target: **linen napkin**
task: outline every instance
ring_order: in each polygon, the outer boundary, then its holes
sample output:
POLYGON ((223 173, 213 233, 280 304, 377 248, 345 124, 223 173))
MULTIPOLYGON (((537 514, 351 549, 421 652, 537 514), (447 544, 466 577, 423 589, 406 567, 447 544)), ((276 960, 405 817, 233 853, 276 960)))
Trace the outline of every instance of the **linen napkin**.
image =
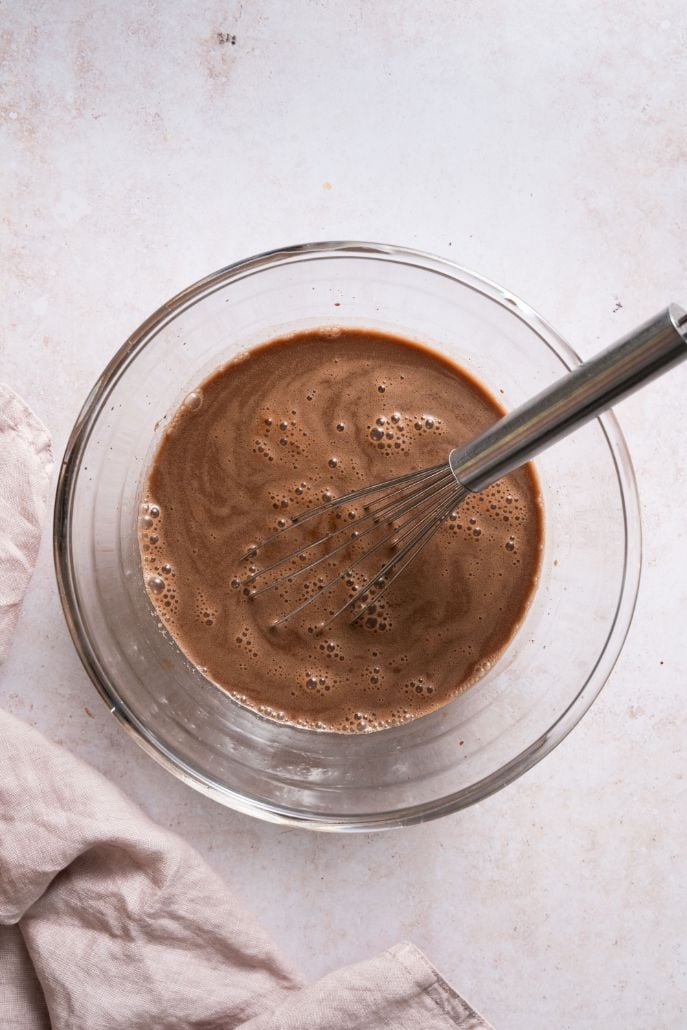
MULTIPOLYGON (((488 1030, 488 1024, 446 983, 419 950, 405 942, 371 959, 337 971, 308 986, 199 856, 177 836, 161 829, 101 775, 18 720, 0 711, 0 1026, 5 1030, 119 1030, 195 1028, 202 1030, 385 1030, 488 1030)), ((27 407, 9 388, 0 385, 0 659, 4 655, 37 554, 52 461, 49 434, 27 407)))
POLYGON ((35 564, 48 495, 53 461, 50 436, 43 425, 21 399, 6 386, 0 383, 0 662, 5 658, 23 597, 35 564))

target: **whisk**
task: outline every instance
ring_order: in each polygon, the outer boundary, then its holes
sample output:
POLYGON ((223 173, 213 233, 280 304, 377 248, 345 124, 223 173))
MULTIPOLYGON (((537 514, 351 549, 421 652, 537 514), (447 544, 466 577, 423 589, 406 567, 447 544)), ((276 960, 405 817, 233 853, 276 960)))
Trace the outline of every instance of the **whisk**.
POLYGON ((480 492, 643 385, 687 358, 687 313, 675 303, 668 308, 565 375, 466 444, 451 451, 446 462, 358 489, 294 516, 287 526, 250 549, 241 560, 252 560, 250 573, 244 580, 244 592, 253 597, 332 564, 332 560, 341 561, 344 567, 273 624, 278 626, 307 608, 343 580, 351 589, 347 600, 331 613, 327 626, 348 610, 356 621, 371 609, 428 544, 443 521, 471 494, 480 492), (253 561, 295 529, 345 506, 357 505, 361 514, 295 548, 258 569, 253 561), (386 549, 391 553, 377 564, 374 573, 357 586, 356 575, 386 549))

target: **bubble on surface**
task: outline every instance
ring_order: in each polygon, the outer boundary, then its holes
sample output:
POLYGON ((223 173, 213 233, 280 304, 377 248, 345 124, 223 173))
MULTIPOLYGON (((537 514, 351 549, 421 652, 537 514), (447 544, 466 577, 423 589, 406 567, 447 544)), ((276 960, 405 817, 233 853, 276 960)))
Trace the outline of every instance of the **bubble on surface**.
POLYGON ((186 396, 183 403, 183 407, 188 411, 195 412, 200 410, 203 404, 203 393, 199 390, 194 390, 186 396))

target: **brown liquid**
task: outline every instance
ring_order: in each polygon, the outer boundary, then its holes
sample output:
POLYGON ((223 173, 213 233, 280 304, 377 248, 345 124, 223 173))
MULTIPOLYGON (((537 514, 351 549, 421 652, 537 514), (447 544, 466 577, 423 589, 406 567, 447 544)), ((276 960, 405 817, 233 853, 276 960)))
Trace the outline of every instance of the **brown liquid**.
MULTIPOLYGON (((347 559, 338 555, 309 574, 251 600, 237 580, 249 571, 238 559, 254 543, 270 535, 293 514, 354 489, 447 460, 449 450, 479 432, 503 413, 473 378, 437 354, 402 339, 363 330, 319 330, 271 341, 218 370, 187 398, 165 432, 149 473, 139 528, 139 541, 149 596, 163 622, 190 660, 235 699, 269 716, 297 725, 339 731, 377 729, 433 711, 479 678, 505 648, 522 619, 536 584, 542 544, 541 500, 533 474, 527 467, 463 503, 367 616, 352 626, 344 613, 322 634, 317 628, 342 601, 340 593, 306 609, 300 617, 274 629, 272 624, 345 566, 347 559)), ((292 528, 283 540, 297 548, 324 526, 292 528)), ((362 582, 359 577, 340 585, 346 597, 362 582)), ((342 524, 329 511, 325 530, 342 524)), ((377 569, 387 555, 376 555, 377 569)))

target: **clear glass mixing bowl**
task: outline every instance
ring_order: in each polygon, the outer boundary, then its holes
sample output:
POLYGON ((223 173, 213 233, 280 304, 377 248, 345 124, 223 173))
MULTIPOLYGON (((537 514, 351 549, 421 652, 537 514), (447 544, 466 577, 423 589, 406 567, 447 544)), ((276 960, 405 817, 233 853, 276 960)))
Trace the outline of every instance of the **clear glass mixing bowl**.
POLYGON ((443 815, 483 799, 529 769, 563 739, 594 700, 614 665, 629 627, 638 587, 641 550, 639 509, 632 467, 616 418, 609 414, 582 429, 537 460, 544 498, 546 536, 540 585, 526 619, 507 651, 478 684, 440 710, 405 725, 356 737, 281 726, 241 707, 194 669, 157 622, 143 586, 136 537, 136 518, 142 481, 165 421, 195 384, 238 352, 283 332, 328 324, 373 327, 415 338, 445 353, 484 382, 511 409, 580 360, 551 327, 520 300, 498 286, 443 259, 393 246, 346 242, 297 246, 255 257, 218 271, 179 294, 152 315, 119 350, 92 390, 74 427, 63 461, 56 500, 54 540, 58 584, 70 632, 87 671, 114 715, 148 753, 187 783, 226 805, 262 818, 339 831, 393 827, 443 815))

